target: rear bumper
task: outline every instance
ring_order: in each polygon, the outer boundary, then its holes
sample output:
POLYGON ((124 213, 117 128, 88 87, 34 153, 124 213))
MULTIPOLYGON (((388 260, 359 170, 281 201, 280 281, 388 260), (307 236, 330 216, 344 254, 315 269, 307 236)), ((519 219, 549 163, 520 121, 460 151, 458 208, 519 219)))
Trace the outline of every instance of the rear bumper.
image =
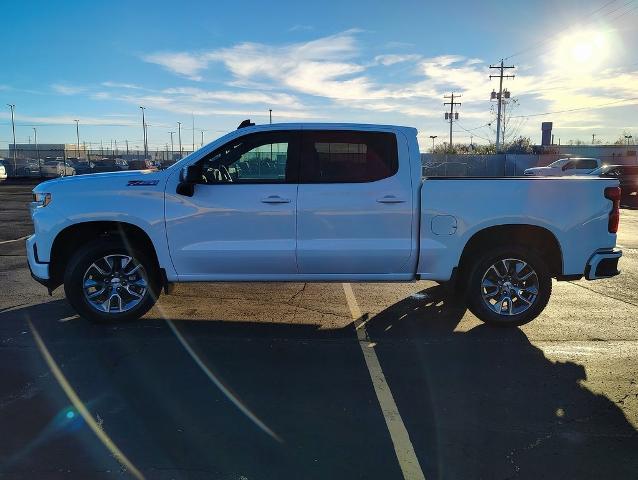
POLYGON ((36 242, 35 235, 30 235, 26 241, 26 249, 28 264, 32 277, 37 281, 48 288, 50 288, 50 282, 49 263, 38 263, 36 242))
POLYGON ((585 272, 585 278, 589 280, 593 280, 612 277, 620 274, 618 267, 618 262, 622 255, 622 250, 615 248, 610 250, 596 252, 589 260, 585 272))

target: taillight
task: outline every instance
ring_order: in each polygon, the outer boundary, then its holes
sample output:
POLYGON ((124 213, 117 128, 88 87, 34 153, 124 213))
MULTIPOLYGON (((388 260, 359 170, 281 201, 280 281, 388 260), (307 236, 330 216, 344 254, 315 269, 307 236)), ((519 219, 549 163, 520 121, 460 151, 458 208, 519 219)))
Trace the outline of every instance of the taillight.
POLYGON ((620 215, 620 207, 621 191, 620 187, 607 187, 604 191, 604 197, 612 201, 612 209, 609 214, 608 229, 609 233, 617 233, 619 225, 620 215))

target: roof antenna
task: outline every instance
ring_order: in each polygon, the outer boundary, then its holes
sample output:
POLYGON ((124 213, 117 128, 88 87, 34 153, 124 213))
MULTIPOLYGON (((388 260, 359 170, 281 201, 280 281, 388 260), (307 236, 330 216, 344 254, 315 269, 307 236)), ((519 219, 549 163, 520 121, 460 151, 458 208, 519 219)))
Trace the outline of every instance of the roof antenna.
POLYGON ((255 125, 255 123, 250 121, 250 119, 245 119, 247 120, 243 120, 239 125, 237 129, 253 126, 255 125))

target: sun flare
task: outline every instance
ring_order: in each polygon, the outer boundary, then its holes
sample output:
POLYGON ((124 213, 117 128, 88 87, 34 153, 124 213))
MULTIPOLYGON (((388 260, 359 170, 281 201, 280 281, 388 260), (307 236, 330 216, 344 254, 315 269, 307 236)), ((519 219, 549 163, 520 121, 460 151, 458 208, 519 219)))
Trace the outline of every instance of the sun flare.
POLYGON ((567 33, 559 37, 556 53, 554 57, 554 61, 564 68, 570 68, 581 71, 591 71, 600 65, 607 58, 609 51, 608 41, 605 34, 599 31, 579 31, 567 33))

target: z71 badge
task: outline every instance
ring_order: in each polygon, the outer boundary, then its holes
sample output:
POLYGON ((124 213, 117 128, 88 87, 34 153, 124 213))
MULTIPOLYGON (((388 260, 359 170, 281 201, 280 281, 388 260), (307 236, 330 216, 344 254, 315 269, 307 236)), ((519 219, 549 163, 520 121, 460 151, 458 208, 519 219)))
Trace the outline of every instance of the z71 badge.
POLYGON ((128 181, 127 186, 153 186, 158 184, 158 180, 132 180, 128 181))

